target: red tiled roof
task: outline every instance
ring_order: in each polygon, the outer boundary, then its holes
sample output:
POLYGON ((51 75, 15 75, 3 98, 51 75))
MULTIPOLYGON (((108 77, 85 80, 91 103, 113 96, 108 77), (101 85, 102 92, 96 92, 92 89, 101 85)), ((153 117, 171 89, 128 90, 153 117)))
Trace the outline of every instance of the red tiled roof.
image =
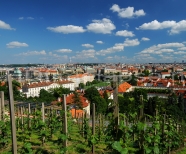
MULTIPOLYGON (((66 95, 66 104, 68 105, 73 104, 74 94, 68 94, 70 95, 66 95)), ((82 106, 83 108, 87 107, 89 104, 88 100, 86 99, 88 98, 86 98, 81 95, 79 96, 80 98, 80 102, 81 100, 82 106)), ((53 105, 58 102, 52 102, 53 105)), ((62 100, 61 101, 62 103, 62 100)))
POLYGON ((81 118, 83 114, 84 116, 85 112, 82 110, 77 109, 75 110, 76 109, 72 109, 70 110, 72 117, 75 117, 76 114, 76 118, 81 118))
POLYGON ((121 93, 127 92, 125 91, 131 87, 131 85, 129 83, 125 82, 121 84, 120 84, 118 88, 118 92, 121 93))
POLYGON ((5 82, 3 80, 1 83, 0 81, 0 86, 4 86, 5 84, 5 82))

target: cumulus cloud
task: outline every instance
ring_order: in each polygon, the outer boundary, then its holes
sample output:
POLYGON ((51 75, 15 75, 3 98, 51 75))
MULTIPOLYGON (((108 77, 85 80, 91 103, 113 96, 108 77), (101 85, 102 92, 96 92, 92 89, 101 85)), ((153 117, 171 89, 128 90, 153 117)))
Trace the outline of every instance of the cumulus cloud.
POLYGON ((104 57, 104 55, 113 53, 123 51, 124 49, 124 44, 122 43, 116 43, 114 46, 106 49, 103 49, 98 52, 97 51, 97 55, 103 55, 104 57))
POLYGON ((113 11, 113 12, 117 12, 119 17, 124 18, 130 18, 142 16, 145 16, 146 13, 145 13, 143 9, 142 9, 135 11, 134 12, 134 7, 121 8, 116 4, 115 4, 109 9, 113 11))
POLYGON ((131 40, 127 38, 124 42, 124 46, 136 46, 140 44, 139 40, 137 39, 133 39, 131 40))
POLYGON ((46 55, 46 54, 45 50, 41 50, 43 51, 32 51, 24 52, 17 55, 21 56, 29 56, 42 55, 46 55))
POLYGON ((145 37, 141 37, 143 38, 140 40, 145 41, 150 41, 150 39, 145 37))
POLYGON ((71 53, 73 51, 70 49, 59 49, 57 50, 56 51, 56 52, 63 53, 71 53))
POLYGON ((83 47, 90 48, 94 48, 94 46, 90 44, 82 44, 83 47))
POLYGON ((96 41, 97 44, 103 44, 103 41, 96 41))
POLYGON ((174 25, 169 32, 171 34, 178 34, 183 31, 186 31, 186 20, 183 20, 179 22, 174 25))
POLYGON ((136 46, 140 44, 141 43, 137 40, 139 39, 133 39, 131 40, 127 38, 123 43, 117 43, 112 47, 105 49, 103 49, 97 52, 96 54, 99 55, 105 56, 107 54, 111 54, 112 53, 124 51, 124 47, 127 46, 125 47, 132 46, 136 46))
POLYGON ((6 43, 7 48, 17 48, 24 47, 28 47, 28 44, 19 42, 18 41, 14 41, 12 42, 11 42, 7 44, 6 43))
POLYGON ((178 34, 183 31, 186 31, 186 20, 178 21, 180 22, 172 21, 166 21, 160 22, 156 20, 152 21, 148 23, 145 23, 140 26, 137 28, 135 29, 142 30, 157 30, 169 28, 171 29, 167 32, 171 35, 176 34, 178 34))
POLYGON ((178 48, 178 50, 186 50, 186 47, 180 47, 182 48, 178 48))
POLYGON ((16 30, 14 28, 10 28, 12 27, 8 24, 1 20, 0 21, 0 29, 12 30, 16 30))
POLYGON ((75 57, 74 55, 72 58, 82 59, 89 58, 95 58, 95 53, 96 53, 94 49, 90 49, 86 50, 82 50, 81 52, 77 52, 75 57))
POLYGON ((158 54, 160 55, 164 53, 175 53, 173 52, 179 48, 185 47, 184 46, 184 44, 183 43, 179 43, 175 42, 176 43, 169 43, 154 45, 146 49, 145 49, 138 54, 158 54))
POLYGON ((166 21, 160 22, 156 20, 153 21, 148 23, 145 23, 140 26, 138 26, 140 27, 135 29, 148 30, 156 30, 161 29, 170 28, 176 24, 176 22, 174 21, 166 21))
POLYGON ((94 32, 97 33, 110 34, 112 31, 113 30, 116 28, 115 26, 110 19, 104 18, 101 20, 92 20, 93 23, 90 23, 90 24, 86 26, 88 31, 94 32))
POLYGON ((181 55, 186 54, 186 52, 182 51, 178 51, 173 53, 176 54, 181 55))
POLYGON ((53 27, 47 27, 47 29, 53 32, 60 33, 68 34, 71 33, 82 33, 86 31, 83 27, 79 26, 69 25, 65 26, 61 26, 53 27))
POLYGON ((130 37, 132 37, 136 35, 134 34, 133 33, 133 32, 125 30, 121 30, 123 31, 118 31, 116 32, 116 36, 130 37))

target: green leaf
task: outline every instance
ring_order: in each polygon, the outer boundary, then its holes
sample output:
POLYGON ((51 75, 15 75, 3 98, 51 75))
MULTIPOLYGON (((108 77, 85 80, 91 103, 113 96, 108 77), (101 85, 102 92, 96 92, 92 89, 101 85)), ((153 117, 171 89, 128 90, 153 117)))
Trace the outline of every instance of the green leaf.
POLYGON ((157 146, 155 146, 153 150, 155 154, 159 154, 159 147, 157 146))
POLYGON ((123 148, 121 152, 120 150, 121 154, 128 154, 128 149, 127 148, 123 148))
POLYGON ((134 102, 134 98, 132 97, 128 99, 132 102, 133 100, 134 102))
POLYGON ((112 148, 118 151, 119 152, 123 151, 122 150, 122 147, 120 143, 121 142, 116 141, 112 144, 112 148))
POLYGON ((152 149, 148 147, 146 147, 145 150, 146 154, 150 154, 152 151, 152 149))

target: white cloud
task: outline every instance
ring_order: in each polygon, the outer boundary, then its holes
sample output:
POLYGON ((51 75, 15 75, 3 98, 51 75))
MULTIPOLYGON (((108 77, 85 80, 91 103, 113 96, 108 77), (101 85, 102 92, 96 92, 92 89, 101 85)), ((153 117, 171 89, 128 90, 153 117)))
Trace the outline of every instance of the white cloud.
POLYGON ((104 55, 113 53, 123 51, 124 49, 124 44, 122 43, 116 43, 114 46, 106 49, 103 49, 98 52, 97 51, 97 55, 104 55))
POLYGON ((20 17, 17 19, 21 20, 28 19, 29 20, 33 20, 35 18, 31 17, 29 17, 23 18, 25 17, 20 17))
POLYGON ((124 46, 136 46, 140 44, 141 43, 137 40, 139 39, 133 39, 131 40, 127 38, 124 42, 124 46))
POLYGON ((68 25, 67 26, 63 26, 53 27, 47 27, 47 29, 54 32, 67 34, 70 33, 82 33, 86 31, 87 30, 83 29, 84 28, 80 26, 68 25))
POLYGON ((17 19, 22 20, 24 19, 24 17, 20 17, 17 19))
POLYGON ((7 48, 15 48, 24 47, 28 47, 28 44, 19 42, 18 41, 14 41, 12 42, 11 42, 7 44, 6 43, 7 48))
POLYGON ((186 54, 186 52, 182 51, 176 51, 178 52, 174 52, 174 54, 178 54, 181 55, 186 54))
POLYGON ((171 34, 178 34, 183 31, 186 31, 186 20, 181 20, 183 21, 180 21, 173 26, 169 32, 171 34))
POLYGON ((150 41, 150 39, 145 37, 141 37, 143 38, 140 40, 145 41, 150 41))
POLYGON ((93 49, 90 49, 86 50, 82 50, 81 52, 77 52, 76 56, 71 57, 73 58, 81 59, 90 58, 95 58, 95 50, 93 49))
POLYGON ((56 51, 56 52, 65 53, 71 53, 73 51, 70 49, 59 49, 57 50, 56 51))
POLYGON ((124 51, 124 47, 127 46, 135 46, 140 44, 141 43, 137 40, 139 39, 133 39, 131 40, 127 39, 123 42, 125 43, 117 43, 112 47, 105 49, 103 49, 97 52, 96 54, 99 55, 105 56, 107 54, 111 54, 112 53, 124 51))
POLYGON ((96 41, 97 44, 103 44, 103 41, 96 41))
POLYGON ((1 19, 0 22, 0 29, 14 30, 16 29, 12 28, 11 27, 11 26, 3 21, 1 19))
POLYGON ((114 30, 116 27, 115 26, 110 19, 104 18, 101 20, 92 20, 93 23, 90 23, 90 24, 86 26, 88 31, 94 32, 97 33, 110 34, 112 30, 114 30))
POLYGON ((42 55, 46 55, 46 54, 45 50, 41 50, 43 51, 32 51, 24 52, 17 55, 21 56, 29 56, 42 55))
POLYGON ((83 47, 90 48, 94 48, 94 46, 90 44, 82 44, 83 47))
POLYGON ((140 26, 137 28, 135 29, 142 30, 156 30, 170 28, 170 30, 168 31, 170 35, 177 34, 178 34, 183 31, 186 31, 186 20, 178 21, 180 22, 172 21, 166 21, 160 22, 156 20, 152 21, 148 23, 145 23, 140 26))
POLYGON ((27 17, 27 19, 31 20, 35 19, 32 17, 27 17))
POLYGON ((131 18, 135 17, 144 16, 146 14, 143 9, 139 10, 138 10, 134 12, 134 7, 121 8, 116 4, 115 4, 109 9, 113 11, 113 12, 117 12, 119 17, 126 18, 131 18))
POLYGON ((178 50, 186 50, 186 47, 180 47, 182 48, 178 48, 178 50))
POLYGON ((51 58, 51 56, 57 58, 58 58, 62 57, 60 55, 54 54, 51 52, 48 53, 51 58))
POLYGON ((176 43, 169 43, 154 45, 146 49, 145 49, 138 54, 160 54, 160 55, 164 53, 172 53, 176 50, 178 49, 176 48, 180 48, 184 47, 184 44, 183 43, 179 43, 175 42, 176 43))
POLYGON ((123 31, 118 31, 116 32, 116 36, 130 37, 132 37, 136 35, 134 34, 133 33, 133 32, 125 30, 121 30, 123 31))
POLYGON ((160 22, 156 20, 153 21, 148 23, 145 23, 140 26, 138 26, 140 27, 135 29, 148 30, 156 30, 161 29, 170 28, 176 24, 176 22, 174 21, 166 21, 160 22))

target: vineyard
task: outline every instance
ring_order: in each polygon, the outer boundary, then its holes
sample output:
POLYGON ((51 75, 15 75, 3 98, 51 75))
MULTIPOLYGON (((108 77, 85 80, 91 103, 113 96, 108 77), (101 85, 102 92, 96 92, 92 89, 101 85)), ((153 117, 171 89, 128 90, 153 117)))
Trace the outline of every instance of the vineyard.
MULTIPOLYGON (((116 127, 112 114, 107 115, 107 117, 101 114, 90 118, 85 115, 79 115, 75 121, 67 110, 67 134, 64 130, 64 110, 56 110, 52 108, 44 109, 44 104, 42 108, 38 108, 30 109, 28 104, 28 108, 24 107, 19 107, 15 108, 16 114, 16 130, 18 153, 22 154, 29 153, 77 153, 91 153, 93 147, 96 153, 110 153, 114 154, 120 153, 124 154, 131 153, 157 154, 162 153, 162 154, 169 153, 184 146, 185 124, 182 119, 177 119, 165 114, 159 115, 157 109, 156 116, 144 115, 142 106, 139 107, 140 117, 137 113, 129 114, 119 114, 119 126, 116 127), (67 141, 67 146, 63 143, 67 141)), ((0 123, 0 128, 1 132, 0 137, 0 146, 1 150, 0 153, 4 154, 11 153, 11 130, 9 116, 4 115, 0 123)))
POLYGON ((30 104, 30 103, 20 105, 12 103, 12 99, 10 96, 10 104, 4 105, 4 93, 1 91, 0 118, 0 153, 3 154, 15 153, 24 154, 80 154, 150 154, 168 154, 184 147, 184 143, 186 132, 185 114, 183 105, 175 101, 175 97, 171 96, 168 100, 156 98, 150 99, 147 101, 142 92, 138 95, 134 93, 125 94, 124 97, 126 99, 124 109, 119 113, 119 117, 116 118, 113 112, 106 114, 97 114, 95 104, 92 102, 91 112, 91 116, 87 115, 86 113, 80 114, 75 118, 71 116, 70 112, 66 106, 66 94, 63 95, 63 102, 57 106, 47 106, 43 103, 30 104))

